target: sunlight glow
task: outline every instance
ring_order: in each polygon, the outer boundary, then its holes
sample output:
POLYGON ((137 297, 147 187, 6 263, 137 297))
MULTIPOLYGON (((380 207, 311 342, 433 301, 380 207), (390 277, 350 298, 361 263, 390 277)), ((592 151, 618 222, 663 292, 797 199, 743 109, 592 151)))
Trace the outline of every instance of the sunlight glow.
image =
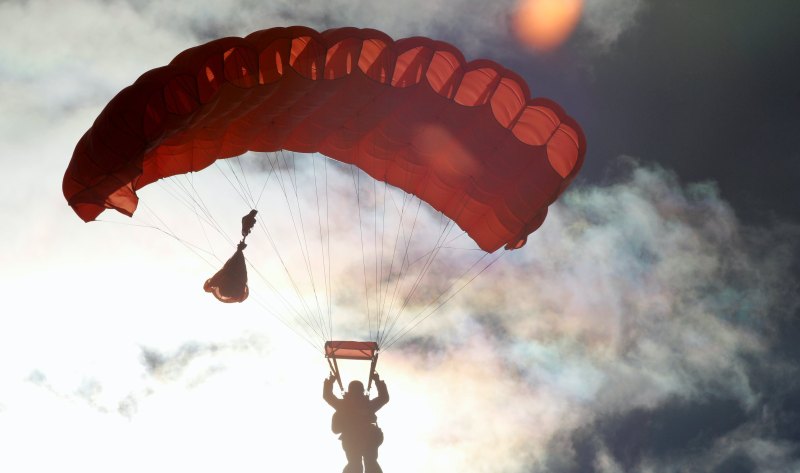
POLYGON ((553 50, 560 46, 572 33, 580 17, 583 6, 583 0, 520 0, 516 11, 513 16, 513 29, 518 39, 526 45, 538 51, 545 52, 553 50))

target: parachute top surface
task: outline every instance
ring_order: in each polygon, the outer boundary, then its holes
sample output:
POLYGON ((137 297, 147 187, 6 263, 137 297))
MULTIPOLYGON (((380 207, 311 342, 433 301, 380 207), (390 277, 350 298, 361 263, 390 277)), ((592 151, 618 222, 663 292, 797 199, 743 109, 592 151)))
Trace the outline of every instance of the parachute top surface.
POLYGON ((223 38, 183 51, 167 65, 147 72, 113 98, 78 142, 63 180, 63 192, 69 204, 84 221, 92 221, 108 207, 132 216, 139 201, 135 191, 161 178, 204 169, 217 160, 240 155, 249 150, 264 152, 283 149, 301 152, 318 152, 342 162, 355 165, 374 178, 414 194, 453 220, 485 251, 519 248, 542 223, 548 208, 573 180, 583 163, 587 143, 579 125, 555 103, 545 98, 531 98, 525 80, 489 59, 466 62, 462 54, 450 44, 421 37, 393 40, 382 32, 369 29, 343 28, 320 32, 299 26, 256 31, 244 38, 223 38))

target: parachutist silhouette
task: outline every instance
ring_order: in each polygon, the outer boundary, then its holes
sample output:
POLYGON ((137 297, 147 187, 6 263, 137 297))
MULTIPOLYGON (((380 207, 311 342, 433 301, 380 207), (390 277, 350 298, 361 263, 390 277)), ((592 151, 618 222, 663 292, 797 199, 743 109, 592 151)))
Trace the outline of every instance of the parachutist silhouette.
POLYGON ((359 381, 349 382, 348 389, 341 400, 333 394, 333 385, 336 378, 332 373, 323 383, 323 399, 336 410, 332 420, 332 430, 339 435, 348 462, 342 473, 383 473, 377 461, 378 453, 378 447, 383 443, 383 434, 377 423, 376 412, 389 401, 389 396, 385 382, 379 378, 378 373, 374 373, 372 377, 378 391, 378 396, 370 401, 369 395, 365 393, 363 384, 359 381))

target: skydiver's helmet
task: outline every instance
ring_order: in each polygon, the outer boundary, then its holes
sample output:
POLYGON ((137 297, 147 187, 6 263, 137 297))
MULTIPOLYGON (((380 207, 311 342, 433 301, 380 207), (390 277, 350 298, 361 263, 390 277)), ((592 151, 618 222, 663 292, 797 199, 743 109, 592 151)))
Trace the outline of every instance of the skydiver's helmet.
POLYGON ((347 391, 345 394, 346 397, 353 398, 359 398, 365 396, 365 389, 363 383, 357 380, 349 382, 347 391))

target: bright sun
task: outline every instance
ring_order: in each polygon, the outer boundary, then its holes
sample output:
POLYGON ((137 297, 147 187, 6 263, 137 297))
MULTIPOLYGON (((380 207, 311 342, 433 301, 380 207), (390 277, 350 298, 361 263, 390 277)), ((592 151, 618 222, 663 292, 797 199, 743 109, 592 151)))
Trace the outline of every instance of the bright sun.
POLYGON ((561 45, 571 34, 579 20, 583 5, 583 0, 521 0, 513 17, 513 28, 518 39, 525 44, 539 51, 550 51, 561 45))

